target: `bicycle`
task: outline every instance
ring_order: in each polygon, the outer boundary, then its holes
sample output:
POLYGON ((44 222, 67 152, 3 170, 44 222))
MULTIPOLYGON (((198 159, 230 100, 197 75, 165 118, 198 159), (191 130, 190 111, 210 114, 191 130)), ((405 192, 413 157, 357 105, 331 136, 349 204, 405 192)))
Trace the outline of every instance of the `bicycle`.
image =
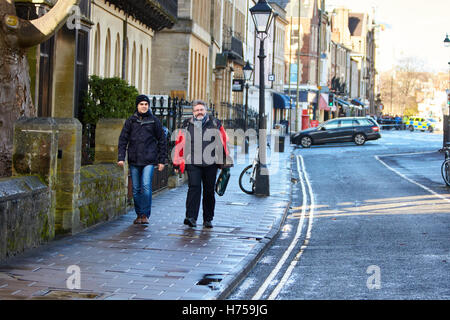
POLYGON ((443 148, 438 151, 440 152, 444 152, 445 159, 441 166, 441 174, 443 179, 447 186, 450 186, 450 147, 443 147, 443 148))
MULTIPOLYGON (((256 155, 251 164, 244 168, 239 177, 239 186, 242 191, 248 194, 254 194, 255 190, 255 184, 256 178, 257 168, 259 164, 259 146, 257 146, 256 149, 256 155)), ((270 145, 268 142, 267 146, 270 150, 270 145)))

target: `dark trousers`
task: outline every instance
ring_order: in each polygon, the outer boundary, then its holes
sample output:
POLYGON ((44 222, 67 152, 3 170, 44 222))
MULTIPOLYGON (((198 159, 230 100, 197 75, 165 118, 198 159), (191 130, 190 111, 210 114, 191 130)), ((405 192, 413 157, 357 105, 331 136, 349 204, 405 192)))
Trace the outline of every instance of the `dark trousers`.
POLYGON ((188 165, 186 169, 188 176, 188 190, 186 202, 186 217, 197 220, 200 206, 200 201, 202 194, 202 184, 203 186, 203 197, 202 201, 203 211, 203 221, 211 221, 213 220, 215 204, 215 196, 214 191, 218 167, 215 165, 204 166, 188 165))

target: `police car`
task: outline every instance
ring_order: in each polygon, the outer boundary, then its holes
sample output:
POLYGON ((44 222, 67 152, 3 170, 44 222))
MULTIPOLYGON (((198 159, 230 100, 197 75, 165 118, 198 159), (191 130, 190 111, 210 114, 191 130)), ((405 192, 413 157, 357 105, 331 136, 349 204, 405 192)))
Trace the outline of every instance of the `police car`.
POLYGON ((406 126, 411 132, 415 130, 415 129, 420 130, 423 132, 426 130, 430 132, 433 132, 435 128, 436 124, 428 119, 421 117, 409 117, 408 121, 405 122, 406 126))

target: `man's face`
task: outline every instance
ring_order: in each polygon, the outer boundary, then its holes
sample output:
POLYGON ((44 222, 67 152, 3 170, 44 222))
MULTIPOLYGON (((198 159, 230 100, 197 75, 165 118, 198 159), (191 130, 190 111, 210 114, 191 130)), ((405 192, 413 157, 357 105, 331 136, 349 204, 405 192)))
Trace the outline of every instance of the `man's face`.
POLYGON ((199 104, 193 107, 193 113, 194 117, 198 120, 202 120, 206 114, 206 107, 201 104, 199 104))
POLYGON ((137 107, 139 112, 143 114, 147 112, 149 108, 148 102, 144 101, 143 101, 139 103, 137 107))

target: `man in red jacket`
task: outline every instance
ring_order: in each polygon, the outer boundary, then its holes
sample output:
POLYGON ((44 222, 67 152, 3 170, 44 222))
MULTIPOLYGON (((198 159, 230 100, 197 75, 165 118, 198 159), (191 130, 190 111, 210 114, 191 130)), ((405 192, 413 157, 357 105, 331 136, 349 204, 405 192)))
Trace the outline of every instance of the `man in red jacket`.
POLYGON ((185 120, 179 133, 176 142, 173 160, 175 171, 187 172, 188 176, 188 190, 186 202, 186 217, 183 223, 191 227, 196 227, 196 221, 198 217, 201 197, 203 196, 202 202, 203 208, 203 226, 207 228, 213 228, 212 221, 214 216, 215 202, 215 197, 214 190, 217 172, 217 169, 227 163, 230 164, 229 153, 227 146, 227 136, 225 131, 219 120, 207 114, 207 108, 206 103, 200 100, 193 101, 193 116, 185 120))

